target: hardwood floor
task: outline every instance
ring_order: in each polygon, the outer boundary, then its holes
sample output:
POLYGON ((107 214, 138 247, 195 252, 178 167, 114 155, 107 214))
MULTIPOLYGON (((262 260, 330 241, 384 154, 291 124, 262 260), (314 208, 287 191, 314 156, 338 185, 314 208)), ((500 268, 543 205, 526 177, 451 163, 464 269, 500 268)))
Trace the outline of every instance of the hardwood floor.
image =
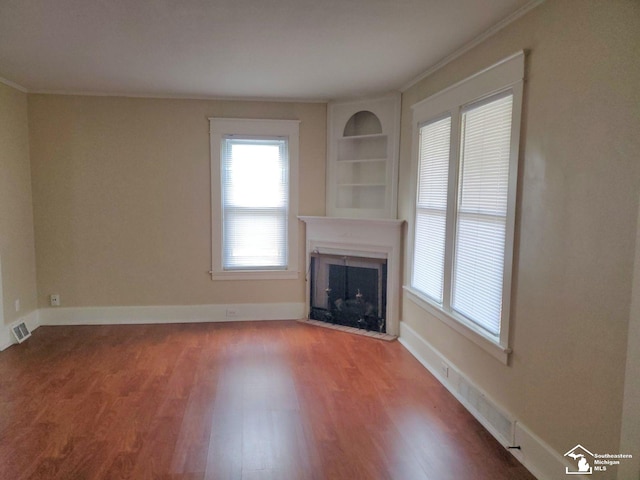
POLYGON ((371 479, 497 480, 534 479, 398 342, 386 342, 291 322, 241 322, 204 324, 60 327, 40 327, 28 341, 0 353, 0 479, 371 479))

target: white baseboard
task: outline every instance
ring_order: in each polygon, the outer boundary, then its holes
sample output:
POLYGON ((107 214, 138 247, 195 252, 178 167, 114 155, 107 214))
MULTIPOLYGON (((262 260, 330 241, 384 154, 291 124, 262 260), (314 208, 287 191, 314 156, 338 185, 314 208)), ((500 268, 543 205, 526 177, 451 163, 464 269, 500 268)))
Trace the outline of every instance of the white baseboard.
MULTIPOLYGON (((10 325, 2 325, 0 328, 0 351, 4 350, 14 344, 18 343, 11 331, 10 325)), ((29 329, 32 332, 40 326, 39 310, 34 310, 15 321, 11 324, 24 321, 29 329)))
POLYGON ((575 475, 567 476, 565 469, 575 470, 576 466, 565 460, 565 457, 551 448, 548 444, 532 432, 524 425, 517 421, 515 430, 516 442, 521 448, 520 450, 514 450, 510 452, 539 480, 557 480, 570 478, 573 480, 585 480, 590 477, 582 475, 575 475))
POLYGON ((0 328, 0 351, 4 350, 13 344, 17 342, 13 336, 9 325, 2 325, 0 328))
MULTIPOLYGON (((262 304, 204 305, 169 306, 96 307, 52 307, 35 310, 16 321, 24 321, 32 332, 41 325, 93 325, 191 323, 263 320, 297 320, 303 318, 305 308, 304 303, 266 303, 262 304)), ((9 325, 0 325, 0 351, 4 350, 17 342, 12 333, 9 325)))
POLYGON ((123 324, 155 324, 240 321, 263 320, 296 320, 304 317, 304 303, 265 303, 263 304, 204 305, 158 306, 127 306, 105 307, 48 307, 40 310, 40 321, 42 325, 100 325, 123 324))
MULTIPOLYGON (((479 387, 472 382, 435 348, 409 326, 405 322, 401 322, 399 342, 446 388, 459 400, 462 404, 504 447, 511 446, 520 446, 520 449, 508 449, 538 480, 545 480, 566 479, 565 468, 571 464, 565 462, 562 455, 551 448, 548 444, 538 437, 527 427, 517 420, 515 416, 501 407, 479 387), (486 405, 491 405, 492 409, 476 409, 461 394, 459 390, 459 382, 464 382, 479 393, 486 405), (495 427, 496 422, 481 412, 496 411, 502 416, 512 421, 513 429, 511 436, 495 427), (448 376, 446 376, 442 367, 443 362, 448 366, 448 376)), ((571 476, 575 480, 582 478, 582 476, 571 476)))

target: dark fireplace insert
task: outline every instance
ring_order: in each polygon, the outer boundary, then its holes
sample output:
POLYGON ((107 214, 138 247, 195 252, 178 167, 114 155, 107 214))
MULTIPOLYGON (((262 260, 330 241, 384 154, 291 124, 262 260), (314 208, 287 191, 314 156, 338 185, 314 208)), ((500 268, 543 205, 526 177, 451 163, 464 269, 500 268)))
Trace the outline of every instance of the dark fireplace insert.
POLYGON ((386 333, 385 313, 386 307, 387 259, 312 253, 310 261, 310 319, 373 331, 386 333))

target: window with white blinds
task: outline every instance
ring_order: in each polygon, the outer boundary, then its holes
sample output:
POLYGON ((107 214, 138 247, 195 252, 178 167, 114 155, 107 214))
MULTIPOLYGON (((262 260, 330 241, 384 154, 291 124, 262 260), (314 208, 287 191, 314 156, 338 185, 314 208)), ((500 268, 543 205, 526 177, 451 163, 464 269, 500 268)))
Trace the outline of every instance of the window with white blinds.
POLYGON ((411 227, 409 297, 439 318, 505 362, 509 352, 508 343, 509 312, 515 216, 520 116, 525 56, 520 52, 498 64, 413 106, 414 130, 414 156, 416 163, 415 219, 411 227))
POLYGON ((288 147, 286 139, 250 138, 227 136, 222 140, 222 166, 221 170, 223 222, 223 270, 287 269, 287 247, 289 188, 288 147))
POLYGON ((297 219, 299 130, 299 120, 210 118, 211 165, 212 257, 211 279, 216 280, 261 280, 298 278, 298 223, 297 219))
POLYGON ((443 294, 446 224, 448 176, 450 148, 451 116, 423 125, 419 132, 419 161, 415 227, 415 245, 413 261, 412 283, 414 287, 438 303, 442 304, 443 294))
POLYGON ((461 117, 461 134, 459 176, 453 281, 452 308, 494 335, 499 335, 502 309, 502 300, 509 171, 513 94, 509 94, 502 97, 464 110, 461 117))

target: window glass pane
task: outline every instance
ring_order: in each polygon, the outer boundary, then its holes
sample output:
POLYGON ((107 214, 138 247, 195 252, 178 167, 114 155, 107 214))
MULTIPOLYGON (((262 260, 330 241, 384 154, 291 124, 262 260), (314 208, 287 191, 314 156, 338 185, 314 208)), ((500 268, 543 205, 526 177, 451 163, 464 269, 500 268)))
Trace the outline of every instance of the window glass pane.
POLYGON ((239 207, 282 207, 286 205, 288 189, 288 174, 286 166, 287 159, 284 150, 285 142, 281 140, 238 140, 226 139, 226 150, 223 160, 223 166, 227 187, 225 199, 228 205, 233 205, 239 207))
POLYGON ((512 105, 513 95, 508 95, 469 109, 462 114, 462 123, 460 165, 452 301, 452 308, 494 335, 499 336, 502 307, 503 276, 510 153, 512 105))
POLYGON ((420 208, 435 208, 441 210, 446 210, 447 202, 448 173, 450 145, 451 117, 446 118, 420 127, 419 166, 419 173, 418 196, 417 203, 420 208))
POLYGON ((496 218, 483 218, 472 215, 459 214, 458 221, 452 308, 457 311, 495 335, 499 335, 502 303, 502 291, 505 225, 504 219, 496 218))
POLYGON ((413 282, 412 286, 439 303, 442 303, 443 287, 443 274, 445 247, 446 212, 422 212, 418 211, 416 215, 416 240, 414 252, 413 282))
POLYGON ((283 139, 258 139, 229 137, 222 140, 222 177, 223 239, 223 270, 251 269, 287 269, 287 231, 289 179, 287 141, 283 139))
POLYGON ((420 127, 419 151, 418 191, 417 195, 412 286, 439 303, 442 303, 443 288, 448 175, 450 144, 451 118, 446 118, 420 127))
POLYGON ((225 270, 260 268, 265 269, 286 267, 287 255, 285 238, 287 233, 287 217, 286 210, 271 209, 257 210, 240 208, 225 210, 224 233, 223 266, 225 270))

